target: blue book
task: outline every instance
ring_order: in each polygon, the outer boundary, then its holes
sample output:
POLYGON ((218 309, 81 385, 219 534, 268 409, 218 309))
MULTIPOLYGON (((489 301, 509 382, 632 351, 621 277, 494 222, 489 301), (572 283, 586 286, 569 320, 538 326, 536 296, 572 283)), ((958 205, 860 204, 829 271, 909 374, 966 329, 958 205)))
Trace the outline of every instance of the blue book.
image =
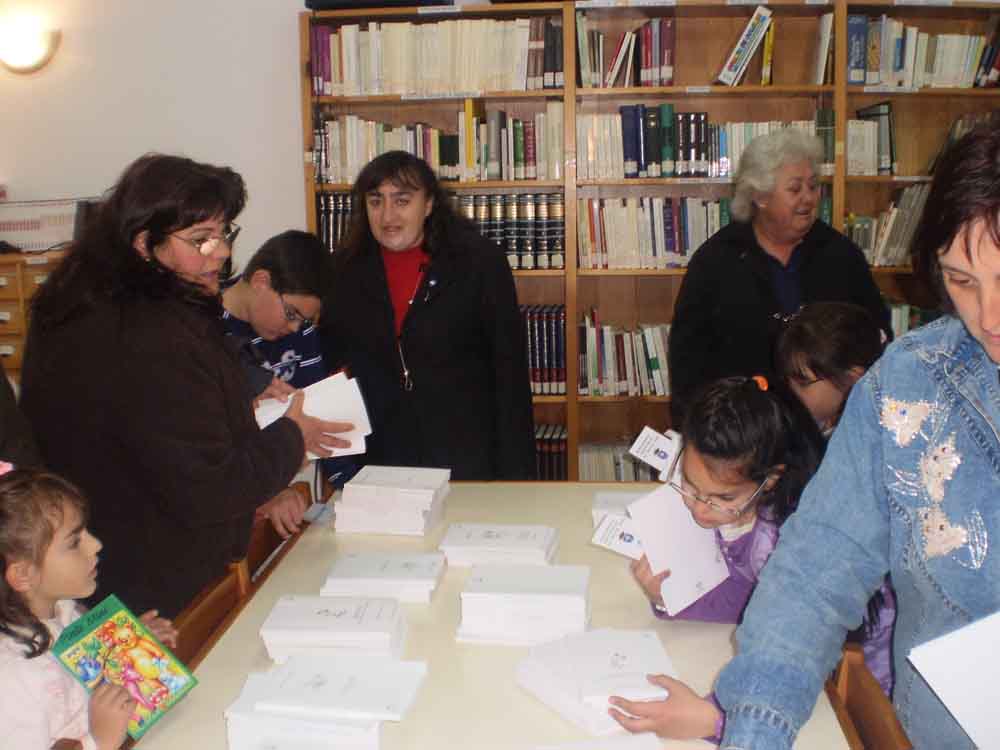
POLYGON ((646 154, 647 150, 645 139, 644 125, 646 116, 646 107, 642 103, 635 106, 635 135, 637 147, 637 165, 638 177, 644 178, 649 176, 647 166, 646 154))
MULTIPOLYGON (((677 253, 677 246, 675 241, 673 201, 672 197, 666 197, 664 203, 664 213, 663 218, 666 249, 668 253, 677 253)), ((672 256, 668 256, 671 260, 675 260, 672 256)))
POLYGON ((866 72, 868 21, 867 17, 862 15, 849 15, 847 24, 848 70, 848 84, 865 84, 866 72))
POLYGON ((680 242, 680 251, 683 256, 687 257, 689 254, 689 245, 687 233, 688 224, 687 209, 687 201, 683 198, 679 198, 679 220, 680 224, 678 234, 680 242))
POLYGON ((639 162, 639 152, 638 134, 640 122, 636 105, 624 105, 619 108, 622 124, 622 142, 624 162, 624 174, 626 178, 635 178, 639 176, 638 166, 639 162))

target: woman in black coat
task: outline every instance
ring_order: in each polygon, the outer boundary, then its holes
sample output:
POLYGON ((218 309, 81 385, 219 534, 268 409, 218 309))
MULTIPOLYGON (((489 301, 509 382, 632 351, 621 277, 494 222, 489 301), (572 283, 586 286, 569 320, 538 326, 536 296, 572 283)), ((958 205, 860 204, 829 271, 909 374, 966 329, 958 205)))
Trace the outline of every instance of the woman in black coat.
POLYGON ((360 382, 374 430, 367 440, 366 463, 451 468, 453 479, 534 479, 532 409, 525 340, 511 271, 501 250, 480 236, 472 224, 454 213, 432 170, 423 160, 399 150, 381 155, 362 169, 353 190, 356 209, 343 247, 336 254, 333 286, 324 303, 321 329, 326 359, 334 369, 346 367, 360 382))

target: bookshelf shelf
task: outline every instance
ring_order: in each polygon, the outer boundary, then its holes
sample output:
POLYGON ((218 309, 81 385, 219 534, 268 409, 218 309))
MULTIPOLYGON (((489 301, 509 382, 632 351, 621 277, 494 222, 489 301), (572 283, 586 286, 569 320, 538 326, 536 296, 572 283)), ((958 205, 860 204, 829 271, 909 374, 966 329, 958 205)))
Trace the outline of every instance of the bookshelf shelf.
POLYGON ((591 99, 678 96, 693 97, 697 96, 735 98, 753 97, 766 98, 811 97, 834 94, 834 85, 773 85, 769 86, 751 85, 728 86, 722 85, 695 86, 635 87, 576 88, 576 96, 580 99, 591 99))
MULTIPOLYGON (((655 177, 620 179, 588 179, 623 172, 594 167, 601 154, 578 140, 592 133, 577 126, 619 113, 619 106, 635 105, 636 110, 672 105, 674 114, 704 113, 709 124, 803 120, 817 122, 817 110, 832 110, 833 138, 833 174, 818 177, 832 196, 832 226, 842 230, 848 214, 866 215, 886 210, 901 188, 928 182, 925 172, 957 115, 1000 109, 1000 89, 924 88, 915 91, 848 85, 848 15, 886 16, 917 25, 923 34, 984 34, 991 14, 1000 11, 1000 2, 953 2, 936 6, 926 0, 871 0, 855 3, 845 0, 776 0, 766 3, 774 18, 772 85, 762 85, 762 56, 759 51, 747 66, 744 85, 728 86, 714 84, 728 54, 761 0, 679 0, 657 3, 646 0, 603 0, 599 2, 556 1, 389 8, 304 12, 299 15, 302 125, 306 157, 314 155, 316 120, 352 115, 394 128, 419 124, 453 137, 460 127, 459 112, 486 124, 497 111, 522 122, 559 110, 562 139, 547 131, 545 144, 559 143, 547 172, 559 179, 444 182, 444 189, 469 201, 472 195, 558 194, 563 200, 564 270, 513 270, 521 305, 566 307, 565 347, 567 395, 535 395, 533 399, 536 422, 566 426, 568 478, 578 479, 580 444, 619 441, 648 424, 660 430, 669 426, 668 396, 580 396, 580 326, 591 309, 603 325, 626 331, 673 321, 673 305, 687 270, 683 267, 648 269, 583 269, 578 259, 580 230, 587 231, 588 201, 627 199, 716 201, 730 190, 731 178, 655 177), (562 88, 468 91, 428 96, 315 96, 310 65, 313 28, 403 22, 416 25, 487 18, 506 21, 541 18, 558 39, 564 80, 562 88), (610 71, 616 47, 629 31, 635 39, 649 20, 674 20, 673 77, 670 86, 586 87, 578 84, 578 47, 589 32, 595 32, 594 60, 604 51, 602 74, 610 71), (848 176, 847 123, 859 108, 890 99, 895 119, 899 175, 848 176), (812 66, 832 12, 832 83, 815 85, 812 66), (587 19, 587 26, 578 37, 577 16, 587 19)), ((318 228, 317 198, 332 202, 352 189, 350 184, 316 184, 316 170, 307 162, 304 171, 308 227, 318 228)), ((873 267, 879 286, 893 299, 908 299, 916 280, 910 267, 873 267)), ((516 78, 472 78, 475 87, 519 85, 516 78)), ((645 80, 636 67, 632 81, 645 80)), ((343 181, 349 172, 332 173, 343 181)))

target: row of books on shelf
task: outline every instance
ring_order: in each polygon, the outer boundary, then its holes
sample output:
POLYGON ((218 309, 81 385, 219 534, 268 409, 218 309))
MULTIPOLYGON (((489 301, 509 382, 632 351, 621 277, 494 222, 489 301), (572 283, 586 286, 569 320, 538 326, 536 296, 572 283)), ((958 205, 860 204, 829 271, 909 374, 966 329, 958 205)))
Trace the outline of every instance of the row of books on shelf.
POLYGON ((876 17, 849 14, 847 29, 848 40, 847 79, 849 84, 860 84, 909 89, 948 87, 968 88, 1000 86, 1000 36, 997 15, 990 15, 984 34, 945 33, 929 34, 883 14, 876 17))
POLYGON ((934 320, 941 315, 940 311, 903 303, 896 303, 890 302, 888 306, 890 311, 890 323, 895 339, 906 333, 934 320))
POLYGON ((506 193, 502 194, 464 194, 451 196, 457 212, 473 221, 481 234, 503 248, 512 269, 533 270, 564 269, 565 251, 564 197, 562 193, 537 194, 531 193, 506 193))
POLYGON ((317 235, 327 249, 332 253, 337 249, 345 236, 354 210, 352 194, 341 192, 336 193, 321 193, 316 196, 317 222, 317 235))
POLYGON ((929 182, 905 187, 896 199, 890 203, 887 209, 876 216, 848 216, 847 234, 862 250, 871 266, 904 266, 909 264, 909 249, 930 190, 929 182))
POLYGON ((563 178, 563 102, 555 100, 545 101, 544 110, 522 117, 515 117, 502 110, 492 109, 483 116, 474 112, 472 100, 466 100, 466 106, 458 112, 454 132, 447 132, 424 123, 395 125, 348 114, 329 115, 319 120, 314 133, 315 148, 313 154, 317 183, 351 183, 370 160, 387 151, 403 150, 426 160, 442 180, 474 181, 495 180, 558 180, 563 178))
POLYGON ((832 174, 834 167, 834 123, 832 109, 819 109, 814 120, 710 123, 706 112, 675 112, 672 104, 650 105, 623 105, 617 113, 579 113, 576 120, 578 149, 577 160, 578 178, 582 180, 616 180, 650 177, 692 177, 729 179, 737 170, 742 153, 752 139, 790 126, 821 138, 824 150, 820 174, 832 174))
POLYGON ((896 158, 895 127, 892 103, 885 101, 856 110, 856 119, 849 120, 847 124, 847 174, 854 176, 894 175, 898 173, 898 166, 896 158))
POLYGON ((668 17, 650 19, 633 30, 623 31, 613 42, 614 47, 609 47, 605 32, 595 28, 585 13, 576 12, 576 25, 579 67, 579 84, 585 88, 649 86, 671 86, 674 80, 674 58, 676 43, 676 27, 674 18, 668 17))
POLYGON ((650 482, 658 480, 658 472, 646 464, 633 458, 628 452, 632 441, 615 443, 596 443, 580 444, 578 454, 578 467, 580 481, 629 482, 639 481, 650 482))
POLYGON ((332 26, 315 24, 311 30, 310 62, 313 95, 318 96, 363 96, 394 95, 420 97, 469 95, 489 91, 520 91, 563 87, 562 31, 550 18, 538 16, 532 18, 500 19, 462 19, 423 23, 405 21, 332 26))
POLYGON ((579 358, 578 394, 584 396, 670 396, 670 386, 667 362, 670 325, 666 323, 640 325, 638 330, 625 330, 619 327, 601 324, 596 309, 591 309, 585 313, 583 322, 579 326, 579 358))
POLYGON ((531 392, 536 395, 566 395, 566 350, 565 346, 566 308, 564 304, 542 304, 540 305, 521 305, 520 310, 526 338, 530 377, 531 392))
POLYGON ((540 481, 564 481, 568 479, 567 460, 567 449, 568 431, 566 425, 552 424, 536 424, 534 435, 535 439, 536 479, 540 481))

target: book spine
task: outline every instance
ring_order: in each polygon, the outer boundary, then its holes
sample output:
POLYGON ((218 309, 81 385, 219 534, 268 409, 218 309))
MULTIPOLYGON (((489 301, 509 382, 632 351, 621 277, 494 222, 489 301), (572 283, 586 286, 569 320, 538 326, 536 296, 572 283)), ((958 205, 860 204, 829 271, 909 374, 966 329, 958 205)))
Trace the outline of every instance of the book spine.
POLYGON ((619 107, 622 129, 622 147, 624 159, 624 170, 626 178, 635 178, 639 176, 639 161, 637 135, 639 129, 637 120, 638 114, 636 105, 624 105, 619 107))
POLYGON ((525 179, 525 153, 524 124, 522 120, 518 119, 513 119, 513 180, 521 180, 525 179))
POLYGON ((523 121, 524 157, 524 165, 523 170, 525 179, 537 179, 537 173, 536 132, 534 120, 528 120, 523 121))
POLYGON ((848 59, 848 84, 863 85, 866 80, 866 55, 868 20, 864 15, 849 15, 847 27, 848 59))

